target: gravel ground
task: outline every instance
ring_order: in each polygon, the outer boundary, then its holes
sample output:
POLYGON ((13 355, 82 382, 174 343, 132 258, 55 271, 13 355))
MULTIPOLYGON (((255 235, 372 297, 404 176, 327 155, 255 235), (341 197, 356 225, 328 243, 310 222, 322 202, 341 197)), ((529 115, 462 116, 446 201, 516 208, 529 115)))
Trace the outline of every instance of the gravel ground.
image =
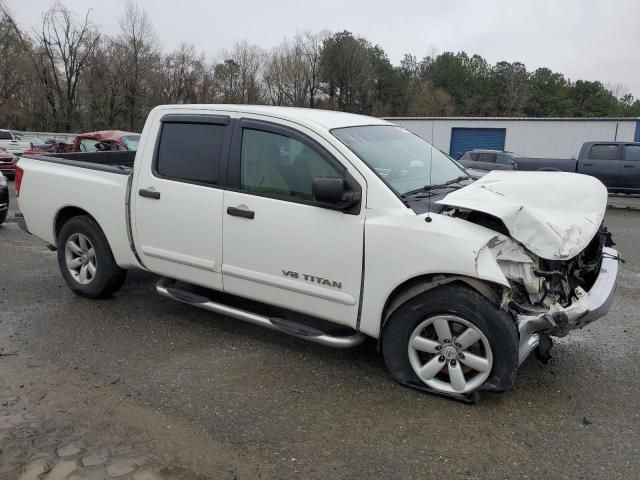
POLYGON ((329 349, 163 299, 153 292, 155 277, 141 273, 131 274, 123 290, 110 300, 92 301, 75 297, 63 284, 54 255, 38 240, 24 234, 11 222, 0 229, 0 479, 126 478, 135 479, 373 478, 412 479, 437 477, 475 479, 628 479, 640 477, 640 413, 638 409, 640 393, 640 332, 636 308, 640 294, 639 212, 610 210, 606 218, 627 264, 623 265, 616 301, 608 317, 557 342, 551 363, 545 366, 530 357, 521 368, 514 388, 506 394, 483 394, 479 405, 471 406, 405 389, 390 380, 372 342, 347 351, 329 349))

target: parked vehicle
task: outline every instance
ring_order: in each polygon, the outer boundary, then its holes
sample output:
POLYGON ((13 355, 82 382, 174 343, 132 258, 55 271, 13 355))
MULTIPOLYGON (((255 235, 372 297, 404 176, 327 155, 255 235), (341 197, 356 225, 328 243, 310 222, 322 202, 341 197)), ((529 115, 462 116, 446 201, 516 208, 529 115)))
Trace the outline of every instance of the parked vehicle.
POLYGON ((9 199, 8 185, 6 177, 0 171, 0 224, 5 222, 8 214, 9 204, 10 200, 9 199))
POLYGON ((601 180, 610 191, 640 191, 640 143, 628 142, 585 142, 582 147, 577 159, 558 159, 523 157, 512 152, 489 150, 475 150, 467 152, 461 156, 459 160, 465 167, 488 171, 495 170, 555 171, 575 172, 593 176, 601 180))
POLYGON ((409 131, 380 119, 323 110, 241 105, 179 105, 155 107, 149 115, 137 151, 59 154, 50 156, 25 155, 19 160, 16 181, 20 226, 58 249, 58 263, 67 285, 79 295, 100 299, 121 289, 128 269, 144 269, 162 276, 155 289, 165 297, 328 346, 350 348, 368 336, 377 339, 383 357, 394 378, 409 387, 472 401, 480 390, 503 391, 511 386, 518 367, 536 347, 545 356, 551 344, 549 335, 562 336, 606 315, 616 287, 619 256, 603 223, 607 198, 606 188, 595 178, 567 173, 492 172, 474 183, 455 162, 409 131))
POLYGON ((16 135, 10 130, 0 129, 0 148, 3 148, 9 152, 15 154, 19 154, 30 148, 30 142, 21 140, 20 136, 16 135))
POLYGON ((31 154, 46 153, 83 152, 110 151, 120 151, 124 150, 133 151, 137 150, 140 134, 130 132, 114 130, 84 133, 77 135, 72 143, 68 144, 63 142, 50 142, 43 144, 38 144, 32 143, 30 147, 25 153, 31 154))
POLYGON ((2 173, 6 176, 12 178, 15 176, 15 167, 17 160, 17 156, 14 154, 9 152, 4 148, 0 147, 0 173, 2 173))

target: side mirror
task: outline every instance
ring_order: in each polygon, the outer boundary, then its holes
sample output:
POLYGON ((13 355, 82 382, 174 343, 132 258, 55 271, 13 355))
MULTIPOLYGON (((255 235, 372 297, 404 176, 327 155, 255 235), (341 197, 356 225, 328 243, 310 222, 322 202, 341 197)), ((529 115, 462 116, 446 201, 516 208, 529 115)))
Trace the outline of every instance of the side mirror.
POLYGON ((316 201, 333 204, 336 204, 342 200, 345 189, 344 181, 342 178, 330 177, 315 177, 313 181, 312 188, 313 197, 316 201))

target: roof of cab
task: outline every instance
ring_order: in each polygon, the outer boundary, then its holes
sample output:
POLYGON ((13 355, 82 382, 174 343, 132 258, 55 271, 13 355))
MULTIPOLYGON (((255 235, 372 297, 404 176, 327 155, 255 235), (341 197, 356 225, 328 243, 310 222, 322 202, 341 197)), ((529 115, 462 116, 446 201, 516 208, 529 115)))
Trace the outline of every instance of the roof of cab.
POLYGON ((188 104, 186 105, 164 105, 159 108, 210 110, 256 114, 274 117, 299 123, 311 123, 329 129, 357 126, 372 125, 393 125, 389 122, 378 118, 368 116, 342 112, 326 110, 295 107, 284 107, 257 105, 217 104, 188 104))

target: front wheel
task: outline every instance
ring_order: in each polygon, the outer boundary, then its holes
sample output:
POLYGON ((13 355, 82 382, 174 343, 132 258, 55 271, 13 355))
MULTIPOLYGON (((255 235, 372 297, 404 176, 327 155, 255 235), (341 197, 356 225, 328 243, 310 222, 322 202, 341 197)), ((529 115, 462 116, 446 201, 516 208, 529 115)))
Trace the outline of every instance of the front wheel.
POLYGON ((460 284, 451 284, 417 295, 396 309, 388 319, 383 328, 382 351, 385 361, 392 375, 402 384, 438 393, 457 396, 469 394, 480 389, 502 391, 510 388, 518 365, 518 336, 515 324, 511 317, 476 291, 460 284))
POLYGON ((90 298, 106 298, 121 288, 126 278, 126 270, 121 269, 116 263, 107 240, 103 232, 96 222, 90 216, 78 216, 72 218, 65 223, 60 231, 57 242, 57 252, 59 267, 68 286, 79 295, 90 298))

